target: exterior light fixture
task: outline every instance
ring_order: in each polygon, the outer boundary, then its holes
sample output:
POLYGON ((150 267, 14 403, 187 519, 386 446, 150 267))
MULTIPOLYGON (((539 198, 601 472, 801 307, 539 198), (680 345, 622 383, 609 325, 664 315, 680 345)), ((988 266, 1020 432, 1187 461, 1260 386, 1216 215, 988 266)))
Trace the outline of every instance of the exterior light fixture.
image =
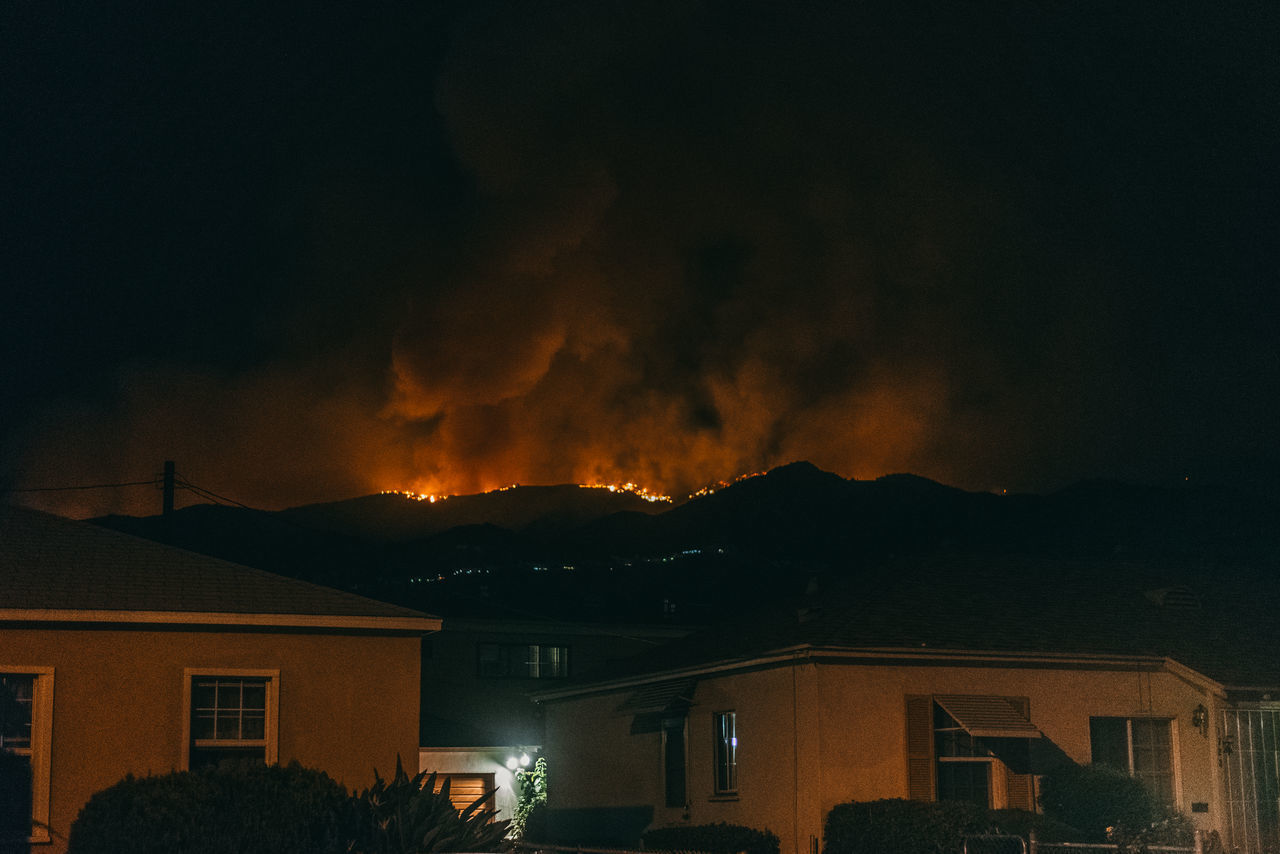
POLYGON ((528 767, 531 761, 529 756, 526 752, 522 752, 519 759, 519 763, 520 767, 528 767))
POLYGON ((1203 737, 1207 738, 1209 727, 1209 717, 1207 708, 1201 703, 1194 708, 1191 718, 1192 725, 1198 729, 1203 737))
POLYGON ((519 766, 519 761, 515 756, 511 756, 507 758, 505 765, 506 765, 507 769, 514 772, 519 766))

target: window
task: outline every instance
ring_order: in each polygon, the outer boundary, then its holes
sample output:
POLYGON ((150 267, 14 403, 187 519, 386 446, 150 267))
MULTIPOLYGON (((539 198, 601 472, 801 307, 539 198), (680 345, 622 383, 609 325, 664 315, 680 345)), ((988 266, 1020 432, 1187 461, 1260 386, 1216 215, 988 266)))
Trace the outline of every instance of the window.
POLYGON ((738 742, 736 734, 736 712, 726 711, 713 714, 714 774, 714 790, 716 795, 737 794, 736 757, 738 742))
POLYGON ((569 647, 563 646, 536 644, 497 643, 487 642, 478 644, 478 672, 480 676, 500 678, 530 678, 534 679, 563 678, 569 676, 569 647))
POLYGON ((667 807, 683 807, 687 806, 686 745, 686 720, 684 716, 668 716, 662 720, 665 802, 667 807))
POLYGON ((53 681, 53 668, 15 667, 0 667, 0 754, 0 790, 17 793, 17 800, 0 799, 0 840, 48 841, 53 681))
POLYGON ((277 760, 276 728, 276 709, 278 697, 278 671, 240 671, 216 670, 186 671, 187 687, 187 768, 193 769, 216 764, 224 760, 235 759, 272 764, 277 760))
POLYGON ((1091 749, 1093 762, 1122 770, 1143 781, 1152 793, 1165 803, 1175 803, 1171 725, 1168 719, 1152 718, 1093 717, 1090 721, 1091 749))
POLYGON ((993 755, 984 739, 974 737, 953 717, 939 705, 934 703, 934 733, 937 781, 937 801, 966 801, 988 809, 991 805, 991 767, 993 755))
POLYGON ((1034 809, 1036 800, 1031 744, 1042 735, 1030 721, 1028 698, 984 695, 939 695, 908 695, 906 699, 907 797, 917 801, 963 801, 989 808, 1034 809))

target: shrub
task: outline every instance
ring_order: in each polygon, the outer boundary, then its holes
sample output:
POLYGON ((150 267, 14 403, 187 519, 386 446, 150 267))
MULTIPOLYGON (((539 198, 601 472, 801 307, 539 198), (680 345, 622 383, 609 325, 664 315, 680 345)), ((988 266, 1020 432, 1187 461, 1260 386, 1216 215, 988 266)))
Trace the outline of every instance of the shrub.
POLYGON ((694 826, 675 826, 651 830, 643 835, 644 848, 652 850, 709 852, 707 854, 779 854, 780 844, 778 837, 769 831, 724 823, 694 826))
MULTIPOLYGON (((530 827, 530 817, 538 813, 538 807, 545 807, 547 799, 547 765, 545 757, 538 757, 532 770, 516 771, 515 779, 517 791, 517 804, 511 824, 511 836, 518 838, 528 838, 531 830, 537 835, 538 830, 530 827)), ((543 825, 541 829, 545 831, 545 817, 541 819, 543 825)))
POLYGON ((325 773, 305 768, 295 762, 286 767, 236 763, 213 768, 141 778, 129 777, 91 797, 71 826, 68 854, 113 854, 124 850, 141 854, 294 854, 320 854, 346 852, 350 822, 349 793, 325 773))
POLYGON ((1071 765, 1059 769, 1044 778, 1040 800, 1046 815, 1079 829, 1084 837, 1082 841, 1117 841, 1123 843, 1130 838, 1151 843, 1183 844, 1190 840, 1190 824, 1185 818, 1162 803, 1138 780, 1118 770, 1096 765, 1077 766, 1071 765))
POLYGON ((1022 810, 1004 809, 989 811, 989 833, 1019 836, 1026 840, 1033 829, 1038 840, 1047 843, 1080 841, 1083 834, 1077 829, 1045 815, 1022 810))
POLYGON ((991 826, 989 811, 972 804, 957 802, 930 803, 897 799, 888 799, 871 802, 839 804, 827 816, 825 831, 825 854, 947 854, 961 851, 963 836, 990 832, 991 826))
POLYGON ((423 772, 409 778, 397 756, 396 768, 391 780, 384 780, 375 772, 375 784, 354 799, 357 825, 355 839, 351 847, 352 854, 434 854, 438 852, 488 852, 506 850, 509 821, 493 821, 494 809, 485 805, 495 797, 495 791, 486 794, 461 811, 454 808, 449 796, 449 780, 445 780, 439 792, 435 791, 436 774, 423 772))

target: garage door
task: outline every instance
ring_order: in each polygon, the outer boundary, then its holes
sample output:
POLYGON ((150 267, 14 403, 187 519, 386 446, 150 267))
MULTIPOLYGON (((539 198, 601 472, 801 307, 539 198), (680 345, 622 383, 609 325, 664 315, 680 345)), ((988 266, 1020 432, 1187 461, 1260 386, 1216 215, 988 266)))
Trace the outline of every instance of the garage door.
MULTIPOLYGON (((445 779, 450 780, 450 799, 455 809, 462 810, 469 806, 477 799, 492 791, 495 786, 495 777, 494 773, 470 774, 458 774, 441 772, 437 777, 435 789, 439 792, 445 779)), ((490 802, 485 804, 483 808, 492 809, 494 805, 490 802)))

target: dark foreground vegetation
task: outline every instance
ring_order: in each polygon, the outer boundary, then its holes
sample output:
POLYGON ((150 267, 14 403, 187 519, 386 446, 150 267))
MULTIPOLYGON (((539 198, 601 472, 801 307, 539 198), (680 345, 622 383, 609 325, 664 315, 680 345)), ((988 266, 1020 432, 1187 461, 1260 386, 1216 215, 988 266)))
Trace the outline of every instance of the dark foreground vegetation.
MULTIPOLYGON (((522 815, 520 828, 494 818, 491 793, 458 811, 450 801, 447 780, 437 792, 435 774, 408 775, 398 763, 393 776, 352 794, 324 773, 293 763, 287 766, 237 764, 142 778, 129 777, 91 797, 71 827, 69 854, 112 854, 125 850, 142 854, 438 854, 446 852, 500 852, 512 847, 513 830, 524 830, 527 841, 726 854, 779 854, 779 838, 769 830, 722 823, 642 830, 648 819, 633 823, 634 838, 558 839, 541 796, 528 801, 536 807, 522 815)), ((896 799, 838 804, 826 817, 824 854, 960 854, 965 836, 1000 834, 1026 837, 1033 831, 1042 842, 1113 842, 1137 851, 1153 844, 1190 845, 1192 838, 1191 822, 1153 797, 1140 781, 1108 768, 1067 765, 1045 778, 1040 802, 1044 813, 988 809, 962 802, 929 803, 896 799)))
POLYGON ((838 805, 828 814, 825 831, 826 854, 960 854, 965 836, 996 834, 1026 837, 1032 832, 1043 842, 1111 842, 1125 849, 1142 849, 1149 845, 1192 845, 1194 831, 1188 819, 1159 801, 1135 778, 1106 767, 1067 765, 1045 777, 1041 799, 1042 814, 1018 810, 989 810, 969 803, 886 800, 838 805))
POLYGON ((71 827, 69 854, 116 854, 125 850, 138 854, 433 854, 437 852, 480 852, 505 850, 508 822, 493 821, 492 792, 459 812, 449 800, 447 780, 437 793, 434 774, 409 777, 399 764, 390 780, 377 779, 373 787, 352 795, 323 772, 305 768, 296 762, 286 766, 238 765, 140 778, 129 777, 91 797, 71 827))

